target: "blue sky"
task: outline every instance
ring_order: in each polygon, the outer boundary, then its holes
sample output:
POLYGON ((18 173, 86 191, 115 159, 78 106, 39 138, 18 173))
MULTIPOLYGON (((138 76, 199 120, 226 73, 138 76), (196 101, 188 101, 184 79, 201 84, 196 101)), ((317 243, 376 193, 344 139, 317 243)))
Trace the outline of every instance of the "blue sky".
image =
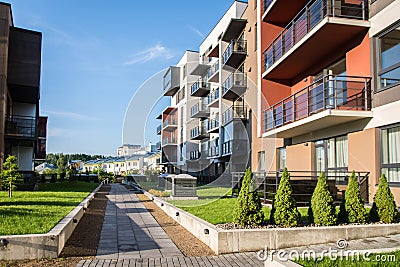
MULTIPOLYGON (((117 147, 122 144, 122 130, 125 112, 135 91, 150 77, 170 65, 176 64, 186 49, 197 50, 203 38, 213 27, 233 2, 232 0, 168 1, 138 1, 122 0, 114 1, 92 0, 13 0, 11 2, 15 26, 43 32, 42 57, 41 100, 40 104, 41 114, 49 116, 47 148, 48 152, 81 153, 114 155, 117 147)), ((132 135, 130 141, 143 144, 143 125, 138 125, 138 136, 132 135)), ((148 114, 136 114, 141 117, 148 114)))

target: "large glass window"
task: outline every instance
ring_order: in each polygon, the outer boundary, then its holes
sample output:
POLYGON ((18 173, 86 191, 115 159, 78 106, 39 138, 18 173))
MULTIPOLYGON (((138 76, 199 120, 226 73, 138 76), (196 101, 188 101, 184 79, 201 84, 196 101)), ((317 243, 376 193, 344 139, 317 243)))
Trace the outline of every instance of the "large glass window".
POLYGON ((278 162, 278 168, 279 170, 283 170, 286 166, 286 148, 281 148, 279 149, 278 150, 279 157, 278 162))
POLYGON ((266 168, 265 155, 265 151, 259 151, 258 154, 258 171, 261 172, 265 172, 266 168))
POLYGON ((379 39, 380 59, 378 73, 380 83, 379 87, 383 88, 395 84, 400 83, 400 26, 399 24, 388 32, 384 33, 379 39))
POLYGON ((385 174, 389 182, 396 183, 400 183, 400 148, 399 150, 400 144, 400 126, 390 128, 382 129, 381 132, 381 172, 385 174))

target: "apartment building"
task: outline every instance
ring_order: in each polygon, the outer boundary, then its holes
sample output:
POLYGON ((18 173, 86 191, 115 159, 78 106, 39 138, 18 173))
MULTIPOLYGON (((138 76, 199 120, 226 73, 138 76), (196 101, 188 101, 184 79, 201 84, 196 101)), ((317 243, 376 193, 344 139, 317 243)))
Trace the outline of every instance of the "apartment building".
POLYGON ((360 183, 366 183, 366 199, 372 201, 381 173, 386 174, 397 203, 400 203, 400 123, 400 21, 400 1, 383 0, 375 1, 353 0, 301 0, 295 1, 275 0, 261 0, 258 4, 259 46, 259 83, 261 87, 258 97, 258 113, 262 121, 258 128, 258 135, 262 142, 270 142, 269 146, 258 146, 258 171, 275 172, 287 166, 295 178, 297 172, 309 177, 316 177, 322 170, 328 174, 328 179, 333 179, 339 191, 345 188, 349 172, 356 170, 360 183))
POLYGON ((34 167, 34 160, 44 160, 46 156, 46 143, 47 117, 39 116, 40 83, 41 63, 41 53, 42 33, 20 28, 14 26, 11 8, 11 5, 6 3, 0 3, 0 34, 2 41, 0 45, 0 51, 2 58, 0 65, 0 170, 5 159, 9 155, 13 155, 17 156, 19 169, 23 172, 26 178, 33 175, 34 167))
POLYGON ((167 173, 189 173, 198 177, 199 181, 204 183, 233 172, 242 172, 250 163, 250 144, 252 137, 251 125, 252 110, 246 96, 251 90, 253 105, 257 102, 257 65, 256 41, 257 33, 257 19, 255 1, 250 7, 251 11, 246 13, 250 18, 243 17, 248 7, 247 3, 235 0, 227 11, 200 45, 199 52, 190 52, 192 58, 188 58, 188 51, 177 65, 169 68, 164 77, 164 96, 171 96, 171 107, 166 108, 161 117, 163 125, 158 127, 157 131, 162 137, 162 162, 166 167, 167 173), (247 72, 251 73, 251 78, 247 77, 247 72))

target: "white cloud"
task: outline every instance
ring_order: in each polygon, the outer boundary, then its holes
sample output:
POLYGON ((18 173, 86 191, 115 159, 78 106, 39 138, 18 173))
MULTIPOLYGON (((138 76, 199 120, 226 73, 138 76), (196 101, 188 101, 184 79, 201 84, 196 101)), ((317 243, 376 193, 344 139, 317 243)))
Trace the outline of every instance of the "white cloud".
POLYGON ((190 26, 190 29, 202 39, 203 39, 207 36, 204 34, 200 31, 194 27, 190 26))
POLYGON ((160 44, 156 44, 155 46, 149 48, 142 51, 140 51, 134 54, 129 58, 132 58, 123 64, 126 65, 131 65, 141 63, 145 63, 152 60, 159 58, 166 59, 171 59, 173 56, 172 52, 167 48, 164 46, 160 44))
POLYGON ((54 111, 46 110, 41 111, 52 116, 68 118, 68 119, 81 120, 97 120, 97 118, 96 118, 81 114, 72 112, 54 111))

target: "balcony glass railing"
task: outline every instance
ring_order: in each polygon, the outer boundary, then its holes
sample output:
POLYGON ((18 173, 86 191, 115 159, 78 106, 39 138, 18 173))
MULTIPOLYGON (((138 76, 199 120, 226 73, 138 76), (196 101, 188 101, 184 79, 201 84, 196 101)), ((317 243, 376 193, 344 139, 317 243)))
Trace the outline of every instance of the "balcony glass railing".
POLYGON ((340 1, 324 0, 313 0, 309 2, 281 32, 267 48, 263 53, 264 57, 264 71, 268 70, 270 67, 284 55, 320 22, 326 17, 337 17, 353 19, 366 20, 368 19, 368 6, 364 0, 359 1, 359 4, 354 4, 340 3, 340 1))
POLYGON ((232 40, 224 52, 222 58, 222 64, 226 64, 226 63, 233 53, 247 53, 247 41, 245 40, 239 39, 236 39, 232 40))
POLYGON ((234 119, 246 119, 248 118, 247 113, 247 108, 242 106, 232 106, 226 110, 222 115, 222 121, 223 125, 227 124, 228 123, 234 119))
POLYGON ((219 147, 217 146, 210 146, 208 149, 208 157, 218 157, 219 155, 219 147))
POLYGON ((349 110, 371 110, 371 77, 340 76, 328 75, 318 80, 305 88, 286 98, 269 108, 265 109, 263 113, 264 119, 264 132, 277 128, 292 122, 300 120, 322 111, 330 109, 349 110))
POLYGON ((156 130, 156 134, 158 135, 161 134, 162 126, 163 125, 159 125, 156 130))
POLYGON ((208 82, 207 82, 205 78, 199 78, 193 85, 192 83, 191 90, 191 94, 193 94, 201 88, 207 90, 209 90, 210 87, 208 82))
POLYGON ((246 87, 247 85, 247 76, 245 73, 239 72, 234 72, 225 80, 222 86, 223 90, 223 95, 236 86, 241 87, 246 87))
POLYGON ((7 115, 5 121, 5 133, 6 135, 10 135, 18 137, 22 137, 35 138, 37 137, 36 133, 37 127, 37 121, 36 117, 23 116, 11 115, 7 115))
POLYGON ((207 96, 207 103, 209 104, 213 102, 218 99, 219 99, 219 88, 215 89, 207 96))
POLYGON ((219 70, 219 60, 218 60, 208 69, 207 74, 208 79, 209 79, 215 75, 219 70))

